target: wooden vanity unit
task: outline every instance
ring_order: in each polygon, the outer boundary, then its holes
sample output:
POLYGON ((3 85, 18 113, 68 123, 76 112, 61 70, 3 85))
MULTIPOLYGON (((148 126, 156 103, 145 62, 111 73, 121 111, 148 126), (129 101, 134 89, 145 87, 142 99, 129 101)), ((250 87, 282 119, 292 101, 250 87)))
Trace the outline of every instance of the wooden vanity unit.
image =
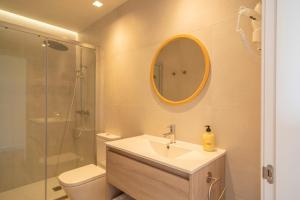
POLYGON ((191 174, 150 160, 149 159, 138 156, 132 154, 110 146, 111 147, 107 147, 107 180, 108 184, 107 195, 108 199, 112 199, 114 196, 111 191, 118 189, 126 193, 132 197, 139 200, 207 200, 210 183, 207 183, 207 177, 209 172, 211 172, 213 177, 222 179, 214 185, 211 200, 216 200, 223 189, 225 184, 224 172, 225 168, 225 154, 212 161, 191 174))

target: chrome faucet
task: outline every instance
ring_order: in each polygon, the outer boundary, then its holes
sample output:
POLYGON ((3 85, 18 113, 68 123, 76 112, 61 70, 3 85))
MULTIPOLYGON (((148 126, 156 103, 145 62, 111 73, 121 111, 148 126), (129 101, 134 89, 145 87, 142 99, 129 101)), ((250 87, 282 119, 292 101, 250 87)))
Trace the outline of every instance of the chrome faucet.
POLYGON ((169 145, 170 144, 172 144, 176 143, 176 137, 175 128, 175 124, 170 124, 172 125, 168 126, 169 130, 169 132, 163 134, 164 138, 165 137, 171 136, 170 141, 169 145))

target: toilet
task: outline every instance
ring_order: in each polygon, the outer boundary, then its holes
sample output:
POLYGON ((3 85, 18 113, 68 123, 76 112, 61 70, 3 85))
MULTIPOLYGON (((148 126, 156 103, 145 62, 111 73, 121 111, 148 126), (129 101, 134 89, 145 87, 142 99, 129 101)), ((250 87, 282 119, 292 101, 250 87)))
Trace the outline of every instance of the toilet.
POLYGON ((58 176, 59 182, 66 192, 70 200, 105 200, 106 192, 106 176, 105 178, 106 173, 105 169, 106 163, 106 147, 105 142, 112 141, 120 139, 120 136, 115 135, 107 133, 101 133, 96 135, 96 139, 97 143, 96 145, 97 151, 97 166, 93 164, 88 165, 81 167, 65 172, 58 176))

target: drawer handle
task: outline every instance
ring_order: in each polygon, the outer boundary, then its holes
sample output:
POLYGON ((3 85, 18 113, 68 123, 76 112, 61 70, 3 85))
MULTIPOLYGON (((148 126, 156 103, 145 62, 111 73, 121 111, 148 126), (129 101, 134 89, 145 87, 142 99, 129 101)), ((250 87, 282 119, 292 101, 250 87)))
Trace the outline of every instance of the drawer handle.
MULTIPOLYGON (((208 192, 208 200, 212 200, 211 197, 212 193, 212 189, 215 184, 221 180, 222 179, 213 177, 211 172, 208 172, 207 179, 207 183, 210 183, 210 186, 208 192)), ((221 200, 223 198, 226 188, 225 186, 224 188, 220 194, 217 200, 221 200)))

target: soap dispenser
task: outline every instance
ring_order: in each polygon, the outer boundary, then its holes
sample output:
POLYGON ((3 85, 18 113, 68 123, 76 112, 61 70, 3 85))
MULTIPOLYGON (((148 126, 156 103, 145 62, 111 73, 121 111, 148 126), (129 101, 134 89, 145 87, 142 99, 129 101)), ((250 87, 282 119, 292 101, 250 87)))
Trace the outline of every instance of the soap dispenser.
POLYGON ((206 131, 203 135, 203 149, 206 151, 211 152, 216 150, 215 134, 214 133, 213 134, 209 125, 206 125, 208 126, 204 126, 206 127, 206 131))

